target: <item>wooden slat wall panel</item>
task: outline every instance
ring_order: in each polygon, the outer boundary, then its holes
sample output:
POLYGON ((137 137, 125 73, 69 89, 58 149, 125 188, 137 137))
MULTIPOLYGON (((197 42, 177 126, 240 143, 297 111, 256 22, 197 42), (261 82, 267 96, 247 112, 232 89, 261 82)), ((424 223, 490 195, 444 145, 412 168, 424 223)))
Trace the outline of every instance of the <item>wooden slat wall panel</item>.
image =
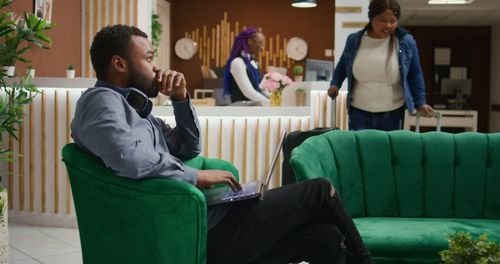
MULTIPOLYGON (((9 147, 22 155, 12 162, 0 163, 0 169, 11 172, 7 178, 10 198, 9 208, 15 213, 31 213, 36 217, 43 215, 57 218, 75 215, 69 182, 67 176, 66 169, 61 160, 61 148, 70 141, 70 122, 73 116, 76 103, 84 89, 65 89, 43 88, 42 93, 37 96, 24 118, 25 122, 18 130, 19 141, 9 140, 9 147)), ((280 131, 283 127, 289 132, 295 130, 307 130, 317 126, 332 126, 332 107, 336 107, 335 126, 346 130, 347 118, 345 107, 346 93, 339 93, 336 105, 331 103, 325 92, 313 91, 311 95, 311 116, 294 117, 280 116, 236 117, 226 116, 220 117, 200 116, 203 133, 203 154, 212 158, 218 158, 230 161, 239 169, 241 182, 254 181, 261 175, 267 172, 280 135, 280 131)), ((281 186, 281 169, 282 157, 280 156, 270 188, 281 186)), ((174 117, 161 117, 175 127, 174 117)), ((9 138, 6 134, 4 138, 9 138)))
POLYGON ((90 21, 91 13, 91 1, 89 0, 85 0, 85 28, 84 45, 85 49, 84 56, 85 65, 84 66, 84 70, 82 74, 85 76, 90 77, 93 75, 92 67, 90 59, 90 55, 86 54, 90 49, 91 43, 91 32, 91 19, 90 21))
MULTIPOLYGON (((35 141, 34 136, 35 138, 34 124, 35 120, 34 113, 34 103, 29 105, 29 132, 29 147, 28 145, 29 153, 29 189, 29 211, 32 212, 34 211, 35 195, 35 180, 34 175, 35 171, 34 166, 34 149, 35 141)), ((32 96, 32 93, 29 94, 32 96)))
MULTIPOLYGON (((66 140, 65 144, 67 144, 71 142, 71 131, 70 127, 72 115, 71 110, 71 103, 70 90, 66 90, 66 109, 65 107, 66 113, 65 127, 66 129, 66 140)), ((65 191, 66 197, 66 213, 69 214, 71 213, 72 198, 71 194, 71 190, 69 178, 67 172, 65 171, 64 175, 65 175, 64 179, 66 180, 66 187, 65 191)))
MULTIPOLYGON (((198 56, 204 66, 211 68, 216 67, 221 67, 225 65, 234 41, 235 36, 242 30, 246 29, 246 26, 240 26, 239 21, 230 22, 228 18, 228 13, 225 11, 223 17, 217 25, 209 29, 204 25, 200 28, 196 28, 191 31, 184 32, 184 36, 192 38, 198 45, 198 56)), ((268 66, 290 67, 291 63, 291 59, 286 54, 285 50, 287 42, 287 38, 278 34, 274 36, 267 36, 268 43, 266 43, 265 48, 259 55, 257 59, 262 68, 266 70, 268 66)), ((263 31, 260 27, 258 30, 263 31)))
MULTIPOLYGON (((94 36, 99 30, 105 26, 117 24, 125 24, 134 26, 138 26, 138 10, 139 0, 84 0, 85 14, 84 30, 85 34, 84 38, 85 44, 84 43, 85 51, 89 51, 94 36)), ((85 66, 82 68, 85 69, 83 75, 86 77, 95 77, 95 74, 93 70, 88 52, 83 53, 85 66)))
POLYGON ((59 214, 59 168, 60 164, 59 160, 59 153, 61 148, 59 146, 59 121, 58 123, 59 117, 59 109, 58 90, 54 90, 54 136, 53 140, 54 144, 54 181, 54 191, 53 195, 54 199, 54 214, 59 214))
POLYGON ((18 174, 19 182, 19 189, 18 187, 19 193, 18 192, 19 201, 19 209, 24 212, 25 204, 24 206, 25 197, 24 184, 25 186, 24 179, 24 153, 25 155, 24 146, 24 127, 20 126, 18 131, 19 131, 18 137, 19 141, 18 147, 19 159, 19 164, 18 162, 19 170, 18 174))
POLYGON ((44 213, 47 211, 47 193, 46 186, 47 182, 46 177, 47 177, 46 170, 47 155, 46 154, 46 142, 47 138, 46 127, 46 110, 45 91, 42 91, 41 96, 41 154, 40 152, 41 160, 41 198, 41 212, 44 213))
POLYGON ((133 25, 137 26, 138 24, 138 15, 137 10, 139 9, 138 6, 138 0, 132 0, 133 5, 131 6, 133 6, 131 11, 132 11, 131 17, 132 16, 134 18, 134 22, 133 25))
MULTIPOLYGON (((13 161, 9 161, 7 167, 8 165, 8 192, 9 208, 10 210, 14 208, 13 203, 14 205, 13 193, 14 195, 14 180, 13 176, 14 170, 14 165, 13 161)), ((9 143, 8 147, 9 151, 13 151, 14 150, 13 143, 14 140, 12 136, 8 136, 9 143)))

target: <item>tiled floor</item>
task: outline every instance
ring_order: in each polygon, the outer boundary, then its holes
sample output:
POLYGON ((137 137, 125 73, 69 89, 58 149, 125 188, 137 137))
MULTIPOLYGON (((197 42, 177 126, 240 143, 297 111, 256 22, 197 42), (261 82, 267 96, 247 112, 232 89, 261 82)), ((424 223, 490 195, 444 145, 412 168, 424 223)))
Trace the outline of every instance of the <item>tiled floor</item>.
POLYGON ((54 228, 30 226, 13 223, 9 223, 9 241, 10 245, 9 258, 9 264, 37 264, 41 263, 48 264, 81 264, 82 262, 79 235, 77 229, 63 228, 54 228))
MULTIPOLYGON (((9 264, 81 264, 82 262, 79 234, 77 229, 63 228, 55 228, 32 226, 24 225, 13 223, 9 223, 9 241, 10 245, 9 260, 9 264)), ((307 262, 302 262, 299 264, 307 264, 307 262)))

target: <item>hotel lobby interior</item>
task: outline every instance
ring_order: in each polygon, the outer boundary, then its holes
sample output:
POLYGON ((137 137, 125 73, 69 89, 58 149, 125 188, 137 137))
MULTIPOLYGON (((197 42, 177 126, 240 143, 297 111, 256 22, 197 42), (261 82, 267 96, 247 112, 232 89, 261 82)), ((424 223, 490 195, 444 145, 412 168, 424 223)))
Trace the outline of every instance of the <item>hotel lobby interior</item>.
MULTIPOLYGON (((231 170, 241 184, 260 180, 272 168, 273 173, 265 187, 271 189, 319 177, 325 177, 338 191, 376 263, 456 263, 445 258, 449 237, 466 232, 474 239, 485 233, 492 253, 490 263, 500 263, 500 91, 500 1, 494 0, 439 0, 398 0, 402 13, 398 21, 416 40, 425 89, 425 100, 438 113, 427 118, 405 111, 403 124, 399 131, 349 130, 348 106, 350 97, 346 80, 333 101, 328 94, 333 74, 342 55, 349 35, 363 29, 368 22, 369 0, 97 0, 0 0, 6 6, 0 9, 0 57, 2 82, 0 108, 0 264, 43 263, 122 263, 206 263, 207 204, 201 190, 188 183, 169 185, 169 179, 145 179, 130 181, 117 176, 99 160, 75 146, 71 126, 79 98, 97 81, 89 52, 95 35, 104 26, 119 24, 135 26, 147 33, 156 51, 154 61, 158 68, 175 70, 184 74, 191 102, 196 110, 201 134, 199 159, 185 162, 193 168, 231 170), (224 70, 237 34, 248 27, 254 27, 265 35, 265 46, 255 58, 262 73, 277 72, 293 79, 293 84, 280 90, 278 99, 265 103, 246 101, 233 103, 223 94, 224 70), (29 88, 20 124, 6 124, 8 90, 23 85, 29 88), (50 25, 27 37, 14 51, 26 49, 9 60, 8 29, 12 35, 22 30, 15 23, 32 27, 40 19, 50 25), (93 178, 92 173, 109 177, 104 180, 93 178), (272 161, 277 148, 276 167, 272 161), (288 134, 282 144, 283 130, 288 134)), ((153 102, 151 114, 176 127, 175 99, 160 94, 153 102)))

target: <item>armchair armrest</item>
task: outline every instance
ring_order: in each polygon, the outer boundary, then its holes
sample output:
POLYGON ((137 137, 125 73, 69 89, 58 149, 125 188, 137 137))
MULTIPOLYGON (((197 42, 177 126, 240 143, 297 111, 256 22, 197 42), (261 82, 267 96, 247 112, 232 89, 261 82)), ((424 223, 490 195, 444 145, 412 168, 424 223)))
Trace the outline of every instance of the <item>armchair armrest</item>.
POLYGON ((101 160, 80 149, 76 144, 68 144, 63 149, 63 160, 66 164, 70 179, 78 221, 84 263, 143 263, 146 259, 148 263, 204 263, 206 256, 206 235, 207 231, 206 214, 206 204, 203 194, 194 186, 188 183, 165 179, 152 179, 136 180, 116 176, 112 171, 105 167, 101 160))
MULTIPOLYGON (((197 157, 187 160, 183 161, 184 164, 193 168, 201 170, 223 170, 231 172, 238 181, 239 179, 239 173, 235 166, 229 162, 224 160, 208 158, 203 156, 197 156, 197 157)), ((217 184, 216 187, 223 186, 227 186, 224 184, 217 184)))

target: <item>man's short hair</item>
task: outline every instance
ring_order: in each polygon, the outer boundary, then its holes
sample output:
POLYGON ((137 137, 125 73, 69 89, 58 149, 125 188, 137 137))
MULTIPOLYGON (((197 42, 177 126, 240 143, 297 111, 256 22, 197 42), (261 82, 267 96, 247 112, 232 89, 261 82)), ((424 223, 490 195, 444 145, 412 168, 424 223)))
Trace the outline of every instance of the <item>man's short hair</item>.
POLYGON ((100 30, 94 37, 90 50, 91 61, 97 77, 98 79, 102 79, 106 77, 112 56, 118 55, 128 60, 127 55, 129 44, 133 35, 148 38, 148 35, 136 27, 127 25, 117 24, 119 25, 107 26, 100 30))

